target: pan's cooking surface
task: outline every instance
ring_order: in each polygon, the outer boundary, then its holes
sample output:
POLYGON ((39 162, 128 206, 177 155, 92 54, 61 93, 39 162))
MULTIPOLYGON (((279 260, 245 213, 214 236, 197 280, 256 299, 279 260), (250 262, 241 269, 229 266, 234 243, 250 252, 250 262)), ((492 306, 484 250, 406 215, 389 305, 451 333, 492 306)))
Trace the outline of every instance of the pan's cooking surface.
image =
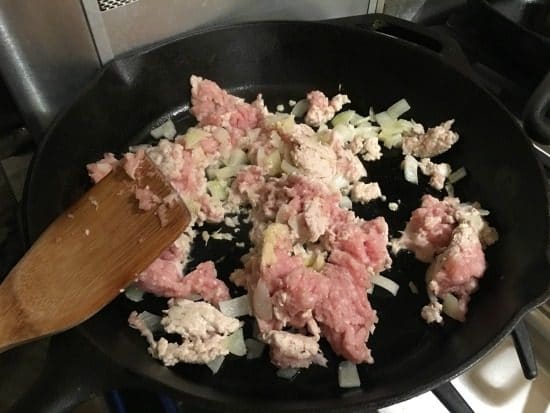
MULTIPOLYGON (((185 106, 189 96, 188 78, 192 73, 210 78, 248 99, 261 91, 272 109, 276 104, 301 97, 314 87, 333 95, 340 84, 359 113, 367 113, 371 105, 380 110, 404 96, 413 108, 409 116, 429 126, 454 117, 461 139, 447 157, 453 167, 465 166, 470 175, 456 187, 458 195, 465 200, 477 200, 492 212, 490 222, 498 228, 502 240, 488 250, 489 270, 470 306, 469 321, 460 325, 449 320, 443 328, 426 326, 417 315, 426 302, 425 295, 412 296, 404 280, 412 279, 421 287, 424 268, 406 255, 398 257, 391 275, 402 287, 397 299, 377 293, 371 302, 380 312, 380 323, 371 343, 377 364, 360 368, 365 390, 339 397, 333 360, 328 369, 313 367, 290 384, 275 377, 273 368, 265 360, 251 361, 228 359, 216 377, 202 366, 182 366, 168 371, 146 355, 145 342, 126 326, 129 303, 122 297, 82 328, 86 336, 120 363, 188 395, 213 400, 234 400, 241 395, 251 400, 297 400, 303 408, 326 407, 361 401, 384 405, 419 392, 460 371, 504 335, 527 302, 538 299, 548 285, 544 255, 547 242, 547 205, 542 178, 529 145, 512 119, 484 92, 429 53, 398 41, 363 31, 318 24, 279 23, 250 25, 204 33, 110 65, 59 122, 37 154, 28 184, 25 215, 28 231, 32 240, 63 207, 87 188, 84 164, 99 158, 104 151, 126 152, 128 145, 142 140, 146 127, 161 117, 185 106)), ((358 211, 368 218, 382 212, 389 220, 392 233, 402 228, 410 210, 417 206, 422 189, 403 182, 398 155, 389 155, 379 163, 367 164, 371 178, 378 181, 389 200, 401 199, 401 208, 392 214, 383 202, 358 211)), ((233 266, 236 258, 227 243, 210 243, 216 254, 229 255, 233 266)), ((231 268, 218 268, 225 277, 231 268)))

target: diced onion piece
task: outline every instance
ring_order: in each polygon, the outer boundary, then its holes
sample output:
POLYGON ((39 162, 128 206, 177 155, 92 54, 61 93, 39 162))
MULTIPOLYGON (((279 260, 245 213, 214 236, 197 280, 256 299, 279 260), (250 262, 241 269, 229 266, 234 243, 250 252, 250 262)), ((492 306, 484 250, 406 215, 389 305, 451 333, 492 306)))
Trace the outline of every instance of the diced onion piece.
POLYGON ((219 167, 219 165, 212 165, 206 168, 206 174, 209 180, 213 180, 216 179, 216 173, 219 167))
POLYGON ((407 101, 405 99, 401 99, 389 107, 386 112, 387 112, 389 116, 395 119, 399 118, 402 115, 407 112, 411 108, 407 101))
POLYGON ((267 287, 264 281, 260 279, 257 284, 253 294, 253 305, 254 315, 259 318, 265 321, 271 320, 273 315, 273 311, 271 298, 267 287))
POLYGON ((385 147, 389 149, 400 146, 402 142, 402 137, 401 133, 397 133, 389 135, 388 136, 382 139, 381 137, 381 139, 385 147))
POLYGON ((334 127, 340 125, 340 124, 347 125, 349 124, 356 114, 357 113, 353 110, 349 110, 338 113, 331 121, 331 122, 334 127))
POLYGON ((341 200, 339 204, 340 207, 346 209, 351 210, 353 206, 350 198, 346 196, 342 196, 341 200))
POLYGON ((447 183, 446 185, 445 183, 445 188, 449 197, 453 197, 455 196, 454 189, 453 185, 451 183, 447 183))
POLYGON ((299 174, 299 169, 294 166, 284 159, 283 159, 281 163, 281 167, 282 171, 289 175, 295 174, 299 174))
POLYGON ((277 175, 281 173, 281 156, 279 151, 275 150, 269 155, 264 159, 264 165, 265 167, 268 171, 269 175, 273 176, 277 175))
POLYGON ((361 383, 357 368, 357 366, 351 362, 346 360, 341 362, 338 367, 338 379, 339 387, 344 388, 349 388, 360 387, 361 383))
POLYGON ((449 293, 443 298, 443 312, 450 317, 456 320, 461 322, 465 321, 465 317, 464 313, 460 308, 457 298, 453 294, 449 293))
POLYGON ((140 289, 134 284, 133 284, 129 286, 129 287, 125 289, 124 294, 128 299, 134 302, 139 302, 143 300, 144 291, 140 289))
POLYGON ((283 104, 280 104, 276 106, 276 110, 279 112, 284 112, 285 109, 283 104))
POLYGON ((413 281, 410 281, 409 284, 408 283, 410 289, 413 294, 419 294, 419 291, 416 285, 413 281))
POLYGON ((238 172, 240 168, 240 165, 231 165, 233 166, 228 166, 221 168, 216 171, 216 178, 221 181, 225 181, 230 178, 235 177, 238 172))
POLYGON ((374 117, 377 123, 383 128, 390 128, 394 126, 395 124, 395 119, 390 116, 387 112, 381 112, 377 114, 374 117))
POLYGON ((155 139, 160 139, 162 138, 171 139, 175 137, 177 132, 174 124, 171 119, 170 119, 165 122, 156 128, 152 129, 150 133, 155 139))
POLYGON ((374 285, 372 285, 366 290, 367 294, 372 294, 374 290, 374 285))
POLYGON ((226 356, 219 356, 217 357, 211 361, 206 363, 206 364, 211 370, 213 374, 216 374, 219 370, 224 361, 225 357, 226 356))
POLYGON ((458 169, 450 174, 448 178, 448 182, 452 184, 453 184, 464 178, 467 174, 467 173, 464 167, 462 167, 458 169))
POLYGON ((246 355, 247 350, 245 345, 242 328, 240 328, 232 334, 227 337, 226 341, 229 352, 233 354, 238 356, 242 356, 246 355))
POLYGON ((185 139, 183 141, 185 145, 186 148, 193 148, 197 146, 204 137, 208 136, 208 133, 198 128, 190 127, 187 131, 185 135, 185 139))
POLYGON ((153 333, 155 333, 163 330, 163 328, 161 324, 161 321, 162 317, 154 314, 147 311, 144 311, 140 313, 139 312, 138 316, 148 329, 153 333))
POLYGON ((279 370, 278 368, 276 375, 281 378, 288 380, 291 380, 296 377, 300 370, 297 368, 280 368, 279 370))
POLYGON ((376 275, 371 279, 372 283, 378 286, 383 288, 388 291, 393 295, 395 296, 397 293, 399 289, 399 285, 392 280, 384 276, 380 275, 376 275))
POLYGON ((251 313, 248 294, 246 294, 239 297, 234 298, 229 300, 220 302, 219 305, 220 311, 225 315, 229 317, 234 317, 234 318, 246 315, 250 315, 251 313))
POLYGON ((225 200, 227 197, 227 190, 225 182, 217 180, 213 180, 215 181, 208 181, 207 184, 207 188, 213 198, 217 199, 221 201, 225 200))
POLYGON ((485 209, 478 209, 479 215, 483 217, 484 216, 486 216, 490 215, 490 211, 485 209))
POLYGON ((337 133, 341 136, 344 143, 346 143, 352 140, 354 136, 355 132, 355 131, 354 127, 348 124, 339 124, 334 127, 333 131, 337 133))
POLYGON ((418 184, 418 161, 414 157, 410 155, 406 155, 403 164, 404 174, 405 180, 409 182, 414 184, 418 184))
POLYGON ((359 126, 363 124, 365 124, 365 126, 370 126, 370 119, 367 115, 367 117, 364 117, 356 113, 355 113, 353 117, 351 118, 350 123, 351 124, 354 126, 359 126))
POLYGON ((247 359, 255 359, 261 357, 265 347, 264 343, 259 341, 252 338, 247 338, 245 341, 245 346, 246 344, 247 351, 246 355, 247 359))
POLYGON ((227 165, 231 166, 238 165, 242 165, 246 164, 248 160, 247 155, 242 149, 238 148, 237 148, 232 151, 231 152, 227 165))
POLYGON ((302 117, 305 115, 309 108, 309 104, 307 100, 308 99, 302 99, 296 103, 291 111, 291 115, 295 116, 296 117, 302 117))

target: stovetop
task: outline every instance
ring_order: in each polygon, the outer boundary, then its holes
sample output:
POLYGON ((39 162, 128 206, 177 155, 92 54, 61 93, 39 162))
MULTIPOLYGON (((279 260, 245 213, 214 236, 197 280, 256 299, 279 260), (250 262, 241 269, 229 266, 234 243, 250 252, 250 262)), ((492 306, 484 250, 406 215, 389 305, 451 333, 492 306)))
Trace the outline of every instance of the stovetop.
MULTIPOLYGON (((451 382, 475 412, 550 412, 550 366, 548 358, 548 337, 550 330, 543 316, 538 313, 528 316, 526 330, 517 330, 514 337, 508 337, 489 355, 476 366, 451 382), (524 377, 513 340, 521 342, 519 356, 530 356, 526 339, 527 331, 539 360, 538 378, 531 381, 524 377)), ((540 80, 540 73, 530 72, 527 67, 519 70, 511 65, 508 58, 492 49, 488 40, 479 41, 481 35, 473 22, 476 18, 468 13, 462 1, 449 1, 451 7, 438 9, 437 13, 427 8, 416 8, 416 13, 411 16, 411 2, 403 1, 398 8, 395 2, 386 1, 387 10, 398 16, 405 16, 417 22, 426 24, 458 41, 465 52, 477 78, 520 120, 526 101, 540 80)), ((7 273, 24 251, 17 212, 17 206, 21 199, 24 177, 35 147, 32 139, 13 107, 10 98, 7 104, 9 116, 0 118, 0 197, 3 201, 0 205, 0 277, 7 273)), ((46 339, 8 353, 9 357, 0 354, 0 370, 13 372, 10 386, 0 386, 0 411, 4 411, 16 399, 21 396, 40 371, 45 362, 49 343, 46 339)), ((137 389, 114 389, 108 393, 93 399, 78 407, 74 412, 132 412, 136 411, 165 412, 186 411, 182 404, 164 395, 137 389)), ((402 403, 380 410, 385 413, 417 411, 444 412, 448 411, 431 392, 402 403)), ((543 150, 540 155, 542 160, 550 167, 550 158, 543 150)))

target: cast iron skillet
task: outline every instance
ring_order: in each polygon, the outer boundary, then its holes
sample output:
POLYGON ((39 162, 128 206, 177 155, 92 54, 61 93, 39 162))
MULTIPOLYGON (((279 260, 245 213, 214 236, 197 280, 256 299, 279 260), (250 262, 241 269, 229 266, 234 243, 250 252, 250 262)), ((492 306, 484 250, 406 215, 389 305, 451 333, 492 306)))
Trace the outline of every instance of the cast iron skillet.
MULTIPOLYGON (((264 359, 251 361, 228 357, 221 371, 214 377, 205 366, 180 366, 169 370, 148 356, 144 340, 125 323, 131 306, 122 296, 78 329, 80 334, 74 347, 55 351, 59 381, 72 384, 72 395, 62 394, 62 401, 37 401, 39 391, 30 394, 18 407, 21 412, 30 406, 45 411, 69 406, 75 399, 83 397, 82 385, 92 374, 110 385, 124 386, 115 370, 101 370, 108 362, 150 386, 165 390, 194 406, 212 410, 287 411, 349 411, 383 407, 436 387, 464 371, 495 346, 527 312, 550 296, 547 255, 548 235, 548 205, 545 181, 529 142, 510 114, 492 97, 468 77, 454 46, 434 38, 425 30, 388 17, 372 16, 339 20, 331 23, 279 22, 252 23, 205 31, 118 60, 107 66, 48 132, 34 159, 26 187, 24 214, 29 241, 35 239, 50 221, 89 186, 84 165, 99 158, 105 151, 124 152, 129 145, 144 141, 151 126, 176 113, 176 123, 183 129, 193 123, 186 111, 189 104, 189 76, 194 73, 214 80, 234 93, 249 98, 262 91, 269 106, 301 97, 311 89, 321 89, 331 96, 340 88, 351 97, 354 109, 366 114, 371 104, 379 111, 403 96, 412 104, 411 116, 429 126, 454 117, 461 140, 445 158, 455 167, 464 166, 470 174, 456 186, 457 195, 466 200, 478 200, 491 211, 490 222, 498 228, 501 240, 488 250, 489 268, 470 306, 467 323, 461 324, 447 319, 443 327, 426 325, 419 317, 420 308, 427 302, 426 294, 413 295, 406 285, 411 278, 421 287, 425 268, 405 253, 397 258, 390 276, 402 285, 397 299, 379 292, 371 300, 381 319, 370 344, 377 363, 359 367, 363 388, 348 391, 337 388, 336 359, 331 355, 328 369, 314 366, 290 382, 275 377, 275 368, 264 359), (81 367, 81 372, 65 365, 73 363, 81 367)), ((398 168, 400 155, 389 152, 385 161, 370 165, 370 178, 379 181, 389 200, 402 200, 398 212, 390 213, 383 202, 356 211, 366 219, 381 214, 387 217, 393 234, 401 229, 425 188, 405 183, 398 168)), ((194 250, 195 257, 227 257, 217 268, 224 278, 242 253, 232 244, 222 242, 194 250)), ((150 299, 143 307, 155 307, 159 302, 150 299)), ((50 399, 60 396, 51 391, 50 399)))

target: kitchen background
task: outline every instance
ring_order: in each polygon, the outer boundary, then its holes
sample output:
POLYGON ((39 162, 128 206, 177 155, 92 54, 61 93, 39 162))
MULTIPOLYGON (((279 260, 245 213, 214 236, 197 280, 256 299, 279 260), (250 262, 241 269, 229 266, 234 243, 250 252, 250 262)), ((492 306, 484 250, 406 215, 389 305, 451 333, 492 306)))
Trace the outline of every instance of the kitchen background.
MULTIPOLYGON (((24 251, 18 220, 17 207, 21 199, 26 171, 40 137, 61 108, 68 104, 103 65, 114 58, 130 51, 200 27, 253 20, 282 19, 317 20, 377 12, 382 12, 430 26, 455 38, 461 44, 478 76, 484 79, 486 87, 494 93, 519 117, 527 98, 541 78, 541 73, 550 69, 550 54, 540 53, 540 67, 533 65, 525 70, 511 70, 513 50, 506 52, 483 36, 480 22, 465 0, 280 0, 50 0, 46 3, 0 0, 0 275, 5 275, 24 251)), ((550 412, 550 312, 547 305, 526 317, 528 332, 538 360, 538 377, 531 381, 524 377, 511 337, 506 338, 495 350, 473 369, 452 382, 475 412, 550 412)), ((23 394, 40 372, 46 359, 50 342, 46 339, 0 356, 0 372, 3 378, 0 388, 0 412, 4 411, 23 394)), ((177 401, 140 390, 112 391, 85 403, 74 410, 78 412, 186 411, 177 401)), ((550 1, 501 0, 489 2, 499 7, 501 13, 549 43, 550 27, 550 1)), ((387 409, 382 412, 448 411, 433 394, 429 393, 387 409)), ((541 160, 550 166, 544 147, 538 145, 541 160)))

